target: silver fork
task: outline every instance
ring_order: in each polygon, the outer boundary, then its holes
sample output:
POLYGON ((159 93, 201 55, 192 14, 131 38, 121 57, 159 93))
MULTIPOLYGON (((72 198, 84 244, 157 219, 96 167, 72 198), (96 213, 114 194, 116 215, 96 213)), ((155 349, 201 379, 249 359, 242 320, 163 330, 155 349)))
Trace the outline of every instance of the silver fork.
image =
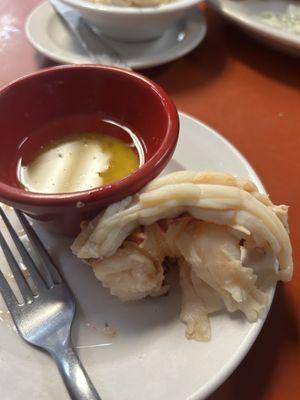
POLYGON ((22 296, 23 300, 20 304, 0 269, 0 291, 10 312, 18 332, 24 340, 47 351, 55 361, 71 398, 75 400, 101 400, 82 365, 71 344, 70 331, 75 312, 75 301, 72 293, 62 278, 42 243, 24 215, 19 211, 15 211, 28 237, 33 248, 40 259, 42 268, 40 272, 30 255, 21 241, 1 207, 0 214, 13 240, 30 275, 36 290, 32 290, 5 239, 0 231, 0 244, 22 296))

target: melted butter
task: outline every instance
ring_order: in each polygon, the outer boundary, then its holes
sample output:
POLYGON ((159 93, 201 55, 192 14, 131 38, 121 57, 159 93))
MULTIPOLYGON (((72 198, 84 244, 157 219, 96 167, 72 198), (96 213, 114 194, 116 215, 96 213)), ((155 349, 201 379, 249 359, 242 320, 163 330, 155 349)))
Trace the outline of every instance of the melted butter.
POLYGON ((20 161, 18 169, 18 178, 22 185, 29 191, 43 193, 59 193, 80 191, 102 186, 116 181, 123 178, 131 173, 138 168, 140 164, 140 160, 134 148, 134 144, 129 144, 112 136, 102 134, 88 133, 84 133, 53 142, 47 146, 27 165, 22 165, 22 160, 20 161))

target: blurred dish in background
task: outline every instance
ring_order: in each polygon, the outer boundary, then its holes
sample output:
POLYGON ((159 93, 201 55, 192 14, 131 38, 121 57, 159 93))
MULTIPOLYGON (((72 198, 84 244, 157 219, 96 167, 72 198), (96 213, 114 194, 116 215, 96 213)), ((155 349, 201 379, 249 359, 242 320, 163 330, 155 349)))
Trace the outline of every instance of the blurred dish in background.
MULTIPOLYGON (((129 43, 116 41, 103 36, 102 39, 109 43, 110 47, 114 48, 130 68, 139 69, 160 65, 176 59, 183 56, 191 51, 201 43, 205 36, 207 28, 205 19, 199 10, 195 9, 188 14, 187 18, 169 30, 161 37, 155 40, 144 42, 129 43)), ((87 54, 85 54, 81 46, 76 41, 68 29, 57 15, 49 3, 45 2, 35 8, 29 16, 26 23, 26 33, 29 40, 35 49, 47 57, 59 63, 93 63, 87 54)))
POLYGON ((224 15, 228 19, 235 23, 248 33, 266 44, 275 48, 293 55, 300 56, 300 3, 295 1, 281 0, 274 1, 272 0, 244 0, 240 1, 232 0, 208 0, 208 2, 224 15))
POLYGON ((104 34, 118 41, 137 42, 156 39, 160 37, 173 27, 180 21, 186 18, 190 11, 197 8, 201 0, 178 0, 158 5, 150 4, 143 6, 107 4, 91 2, 86 0, 60 0, 65 4, 71 7, 80 13, 85 20, 91 25, 98 28, 104 34))

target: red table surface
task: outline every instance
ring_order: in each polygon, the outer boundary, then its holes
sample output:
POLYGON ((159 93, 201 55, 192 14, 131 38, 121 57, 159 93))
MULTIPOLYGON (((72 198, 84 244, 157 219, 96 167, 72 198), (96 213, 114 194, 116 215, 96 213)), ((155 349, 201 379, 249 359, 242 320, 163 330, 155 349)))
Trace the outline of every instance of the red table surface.
MULTIPOLYGON (((300 353, 299 349, 300 315, 300 276, 298 265, 300 258, 300 237, 299 233, 300 215, 300 90, 300 60, 274 51, 249 38, 215 12, 207 7, 202 6, 208 23, 208 33, 203 43, 193 52, 181 59, 163 66, 142 72, 165 88, 172 97, 178 108, 198 118, 214 128, 232 142, 247 158, 262 179, 275 204, 284 203, 290 205, 290 222, 294 256, 295 271, 292 282, 278 285, 275 297, 270 313, 260 335, 250 351, 238 368, 216 392, 210 396, 210 400, 248 399, 289 400, 300 399, 300 353)), ((55 64, 36 53, 28 42, 24 33, 24 22, 28 14, 39 1, 35 0, 0 0, 0 86, 14 79, 38 69, 55 64)))

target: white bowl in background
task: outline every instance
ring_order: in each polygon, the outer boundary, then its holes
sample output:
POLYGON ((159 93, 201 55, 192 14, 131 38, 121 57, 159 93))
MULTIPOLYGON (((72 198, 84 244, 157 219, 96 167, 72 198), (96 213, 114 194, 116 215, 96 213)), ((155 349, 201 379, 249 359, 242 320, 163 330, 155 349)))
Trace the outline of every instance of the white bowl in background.
POLYGON ((61 1, 79 11, 84 18, 91 24, 97 28, 105 35, 120 41, 129 41, 134 42, 150 40, 160 37, 163 33, 174 25, 180 20, 185 17, 190 10, 198 5, 201 0, 175 0, 169 3, 151 7, 119 6, 95 3, 85 0, 63 0, 61 1))
MULTIPOLYGON (((206 22, 204 17, 199 9, 193 8, 182 21, 169 29, 159 38, 155 40, 139 42, 127 42, 117 41, 106 37, 105 39, 109 44, 122 58, 126 62, 127 66, 135 70, 153 67, 159 65, 172 61, 184 56, 198 46, 203 40, 206 34, 207 28, 206 22)), ((49 2, 45 1, 34 8, 27 18, 25 26, 25 31, 28 39, 34 48, 46 57, 63 64, 69 63, 82 64, 95 63, 78 43, 66 25, 57 14, 49 2)))

